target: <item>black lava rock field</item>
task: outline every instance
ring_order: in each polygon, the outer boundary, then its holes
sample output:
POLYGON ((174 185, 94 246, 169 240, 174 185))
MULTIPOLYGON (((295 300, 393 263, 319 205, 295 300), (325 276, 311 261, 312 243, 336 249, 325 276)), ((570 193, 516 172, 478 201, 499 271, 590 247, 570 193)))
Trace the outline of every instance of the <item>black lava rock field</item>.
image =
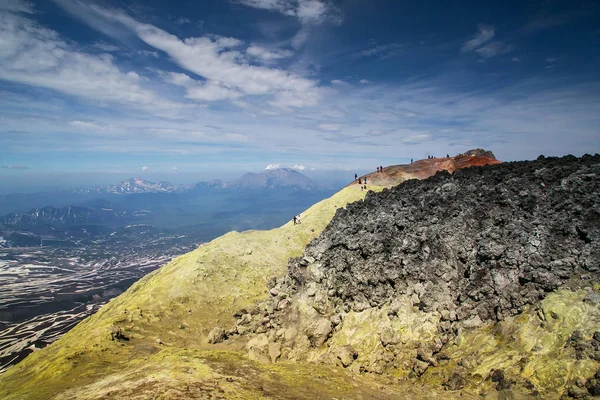
POLYGON ((526 305, 535 303, 557 288, 566 286, 575 287, 590 279, 597 281, 600 270, 600 155, 580 157, 545 158, 541 156, 535 161, 513 162, 459 170, 452 174, 441 172, 426 180, 411 180, 380 193, 369 193, 365 199, 340 210, 323 233, 308 246, 303 257, 290 260, 288 282, 295 282, 296 290, 313 281, 327 291, 329 298, 338 309, 359 311, 384 304, 398 294, 410 294, 423 312, 438 311, 442 316, 442 329, 449 332, 459 326, 503 319, 521 312, 526 305), (316 265, 320 273, 307 273, 309 264, 316 265))

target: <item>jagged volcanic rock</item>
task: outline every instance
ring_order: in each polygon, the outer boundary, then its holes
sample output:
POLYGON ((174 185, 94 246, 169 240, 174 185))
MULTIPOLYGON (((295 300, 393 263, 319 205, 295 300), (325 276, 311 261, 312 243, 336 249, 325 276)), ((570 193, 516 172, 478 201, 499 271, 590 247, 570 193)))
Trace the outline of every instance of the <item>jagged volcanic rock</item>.
POLYGON ((458 323, 462 326, 478 325, 482 321, 503 319, 521 312, 525 306, 540 300, 548 293, 561 286, 598 276, 600 272, 600 155, 539 159, 532 162, 516 162, 460 170, 452 174, 441 172, 424 181, 412 180, 381 193, 369 193, 365 199, 339 211, 321 236, 308 246, 303 257, 290 261, 288 282, 295 282, 301 287, 313 282, 325 289, 337 309, 360 311, 368 307, 381 306, 399 294, 412 294, 420 309, 427 312, 438 311, 447 322, 441 327, 448 331, 458 323))

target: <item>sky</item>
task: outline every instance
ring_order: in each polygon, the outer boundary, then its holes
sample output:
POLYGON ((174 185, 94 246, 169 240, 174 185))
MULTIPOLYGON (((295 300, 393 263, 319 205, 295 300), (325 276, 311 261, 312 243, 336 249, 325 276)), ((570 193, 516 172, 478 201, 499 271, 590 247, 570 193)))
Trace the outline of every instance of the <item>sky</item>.
POLYGON ((501 161, 532 159, 540 155, 600 153, 600 5, 593 1, 521 1, 244 0, 98 1, 76 0, 0 0, 0 192, 56 184, 114 183, 116 177, 135 176, 179 182, 232 176, 277 166, 294 168, 307 174, 342 174, 434 156, 454 155, 475 147, 492 150, 501 161))

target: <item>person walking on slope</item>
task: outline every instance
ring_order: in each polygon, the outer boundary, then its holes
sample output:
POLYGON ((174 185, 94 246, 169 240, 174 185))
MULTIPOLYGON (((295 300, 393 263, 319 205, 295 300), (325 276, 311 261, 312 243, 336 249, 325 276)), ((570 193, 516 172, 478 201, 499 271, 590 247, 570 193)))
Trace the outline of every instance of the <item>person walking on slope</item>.
POLYGON ((358 177, 358 176, 355 172, 355 181, 358 177))
POLYGON ((299 214, 295 217, 297 221, 297 224, 301 224, 301 214, 299 214))
POLYGON ((377 173, 381 172, 380 171, 380 167, 379 166, 375 169, 377 169, 377 173))
POLYGON ((379 168, 380 172, 383 172, 383 168, 381 165, 379 168))
POLYGON ((294 226, 297 225, 297 216, 294 216, 293 221, 294 226))

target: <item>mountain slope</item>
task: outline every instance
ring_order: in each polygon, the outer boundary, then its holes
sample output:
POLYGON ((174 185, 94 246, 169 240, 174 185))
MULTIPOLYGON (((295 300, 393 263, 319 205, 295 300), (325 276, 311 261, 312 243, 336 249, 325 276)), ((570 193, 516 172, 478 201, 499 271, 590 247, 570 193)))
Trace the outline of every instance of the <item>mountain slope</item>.
POLYGON ((301 190, 312 190, 325 188, 321 184, 292 169, 284 168, 279 168, 265 171, 259 174, 253 173, 247 173, 237 180, 228 184, 228 188, 239 189, 266 189, 289 188, 293 188, 301 190))
POLYGON ((259 324, 238 323, 248 342, 249 357, 262 358, 264 349, 249 344, 271 337, 286 350, 282 357, 292 360, 337 363, 350 351, 355 359, 347 361, 351 370, 420 377, 420 381, 480 392, 513 387, 513 395, 559 397, 563 391, 577 391, 577 381, 586 382, 585 394, 599 394, 595 373, 600 370, 600 293, 600 210, 600 155, 513 163, 457 171, 452 175, 443 172, 423 181, 411 181, 381 193, 367 195, 366 199, 339 211, 323 233, 306 248, 303 257, 290 261, 288 274, 270 288, 276 299, 283 292, 289 305, 266 316, 275 329, 293 329, 306 340, 290 342, 273 334, 273 328, 262 332, 259 324), (494 384, 501 377, 504 384, 494 384))
POLYGON ((343 398, 398 398, 400 393, 423 397, 436 397, 435 391, 412 386, 409 382, 395 387, 386 387, 380 378, 349 375, 341 368, 321 367, 310 364, 285 364, 266 365, 240 358, 244 352, 245 340, 233 337, 225 343, 212 345, 207 342, 208 334, 217 326, 234 327, 241 315, 250 315, 252 319, 261 320, 274 305, 262 307, 262 301, 269 299, 267 282, 286 274, 287 259, 299 256, 307 244, 319 235, 339 208, 364 197, 365 193, 356 185, 344 189, 330 198, 315 205, 302 214, 302 225, 295 226, 291 223, 270 231, 232 232, 198 248, 145 277, 52 345, 32 355, 0 376, 0 395, 6 399, 89 398, 148 398, 155 395, 165 398, 205 398, 214 394, 226 398, 328 398, 342 395, 343 398))

